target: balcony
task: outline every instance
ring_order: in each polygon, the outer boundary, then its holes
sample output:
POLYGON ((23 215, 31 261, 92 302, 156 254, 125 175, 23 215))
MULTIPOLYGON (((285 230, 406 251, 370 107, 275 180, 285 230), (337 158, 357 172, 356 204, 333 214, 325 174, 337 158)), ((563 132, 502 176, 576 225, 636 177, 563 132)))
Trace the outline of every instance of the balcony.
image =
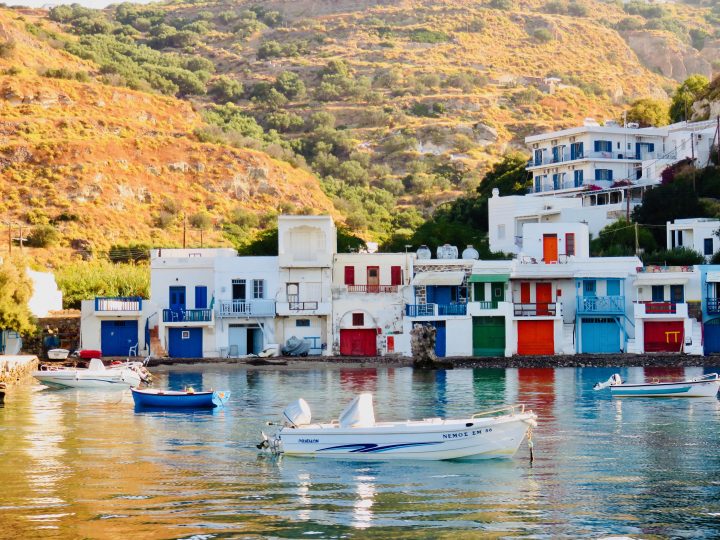
POLYGON ((163 323, 204 323, 213 321, 213 309, 193 309, 181 310, 163 309, 163 323))
POLYGON ((555 157, 550 153, 545 154, 542 160, 531 159, 528 163, 528 168, 557 164, 586 159, 599 159, 628 160, 639 161, 657 159, 661 157, 657 152, 642 152, 639 157, 634 151, 623 152, 613 151, 599 151, 585 152, 578 154, 573 158, 569 151, 555 157))
POLYGON ((715 314, 720 313, 720 299, 716 298, 706 297, 706 305, 707 313, 715 314))
POLYGON ((398 285, 347 285, 347 291, 350 293, 365 293, 369 294, 390 293, 398 293, 398 285))
POLYGON ((609 296, 587 297, 577 296, 577 314, 623 314, 625 310, 625 296, 609 296))
POLYGON ((413 318, 418 317, 456 316, 465 316, 467 313, 467 304, 437 304, 431 303, 429 304, 410 304, 406 305, 406 316, 413 318))
POLYGON ((556 303, 513 303, 514 311, 514 317, 533 317, 550 316, 555 317, 558 313, 558 307, 556 303))
POLYGON ((272 317, 275 315, 275 302, 272 300, 253 300, 249 301, 237 300, 230 300, 228 301, 222 301, 218 302, 218 307, 217 316, 223 318, 272 317))
POLYGON ((477 309, 486 310, 491 310, 498 309, 499 302, 497 301, 479 301, 473 303, 479 308, 477 309))
POLYGON ((688 303, 676 303, 668 301, 657 302, 657 301, 640 301, 635 303, 635 318, 683 319, 688 317, 688 303))
POLYGON ((95 312, 111 312, 114 314, 121 314, 131 312, 139 314, 142 310, 142 297, 95 297, 95 312))

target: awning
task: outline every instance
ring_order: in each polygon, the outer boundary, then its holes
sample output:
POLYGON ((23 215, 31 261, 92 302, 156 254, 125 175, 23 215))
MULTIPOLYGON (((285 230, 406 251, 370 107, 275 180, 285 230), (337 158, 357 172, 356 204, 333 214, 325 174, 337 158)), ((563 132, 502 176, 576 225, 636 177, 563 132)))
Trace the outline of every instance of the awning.
POLYGON ((486 283, 507 282, 510 278, 510 274, 474 274, 469 277, 468 282, 471 283, 486 283))
POLYGON ((708 272, 706 275, 706 282, 709 282, 716 283, 720 282, 720 272, 708 272))
POLYGON ((411 284, 417 286, 434 285, 457 286, 461 285, 465 277, 465 273, 461 271, 452 271, 446 272, 433 271, 429 272, 422 272, 415 275, 411 284))
POLYGON ((687 278, 669 278, 671 277, 655 279, 651 279, 647 278, 639 278, 634 281, 634 286, 638 287, 641 286, 664 285, 681 285, 685 284, 690 280, 687 278))

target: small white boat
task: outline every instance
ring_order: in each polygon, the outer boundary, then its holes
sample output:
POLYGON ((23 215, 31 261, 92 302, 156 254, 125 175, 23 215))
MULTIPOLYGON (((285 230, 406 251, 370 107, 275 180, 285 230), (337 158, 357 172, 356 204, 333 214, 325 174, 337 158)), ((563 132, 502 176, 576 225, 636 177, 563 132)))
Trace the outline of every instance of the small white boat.
POLYGON ((57 348, 48 350, 47 355, 49 359, 54 360, 65 360, 70 355, 70 351, 66 349, 57 348))
POLYGON ((263 433, 263 440, 258 446, 279 454, 369 460, 409 459, 418 460, 434 460, 508 458, 515 454, 526 435, 530 441, 532 427, 536 426, 536 415, 531 411, 525 411, 524 405, 514 405, 502 409, 475 414, 466 418, 456 419, 431 418, 413 421, 375 422, 372 394, 366 393, 356 397, 340 416, 338 420, 327 423, 311 423, 311 410, 303 398, 289 405, 283 413, 285 422, 275 435, 269 438, 263 433))
POLYGON ((683 381, 669 382, 661 382, 657 381, 633 384, 623 383, 619 374, 613 374, 606 382, 598 383, 594 386, 594 390, 601 390, 609 387, 612 397, 712 397, 716 396, 720 387, 720 378, 716 372, 705 376, 683 381))
POLYGON ((136 387, 148 379, 149 374, 141 362, 129 362, 106 368, 100 359, 92 359, 88 368, 76 368, 46 367, 34 372, 33 376, 45 385, 57 387, 92 388, 115 388, 126 389, 130 387, 136 387))

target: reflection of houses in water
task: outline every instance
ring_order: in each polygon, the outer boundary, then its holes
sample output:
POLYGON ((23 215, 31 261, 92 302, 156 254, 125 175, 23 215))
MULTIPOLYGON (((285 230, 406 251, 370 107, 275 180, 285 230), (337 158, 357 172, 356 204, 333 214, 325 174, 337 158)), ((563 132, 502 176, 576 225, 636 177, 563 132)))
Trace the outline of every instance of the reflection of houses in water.
POLYGON ((539 415, 542 413, 548 415, 552 413, 552 408, 555 398, 555 370, 551 368, 518 368, 518 398, 519 402, 529 404, 539 415))
POLYGON ((352 526, 359 529, 365 529, 371 526, 374 515, 372 509, 377 492, 375 484, 375 476, 362 475, 354 478, 354 481, 357 482, 356 489, 357 498, 353 504, 353 517, 352 526))
POLYGON ((359 369, 354 368, 350 369, 340 369, 340 379, 341 387, 346 391, 352 394, 357 394, 363 392, 370 392, 375 393, 377 388, 377 380, 378 374, 376 368, 359 369))
POLYGON ((173 390, 183 390, 187 387, 192 387, 196 390, 203 390, 203 372, 197 372, 169 371, 168 376, 168 389, 173 390))

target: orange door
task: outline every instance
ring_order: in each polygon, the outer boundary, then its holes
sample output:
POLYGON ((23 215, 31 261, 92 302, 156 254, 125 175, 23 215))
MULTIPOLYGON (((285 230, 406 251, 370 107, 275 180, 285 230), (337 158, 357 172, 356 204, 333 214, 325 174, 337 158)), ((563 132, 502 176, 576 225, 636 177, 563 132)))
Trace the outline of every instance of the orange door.
POLYGON ((379 292, 379 286, 380 282, 379 277, 379 267, 375 266, 367 267, 367 292, 379 292))
POLYGON ((537 315, 547 315, 551 314, 550 309, 550 305, 552 302, 552 283, 536 283, 536 307, 537 315))
POLYGON ((543 259, 545 263, 556 263, 558 260, 558 240, 556 234, 544 234, 543 237, 543 259))
POLYGON ((539 321, 518 321, 518 355, 550 355, 554 354, 554 321, 550 320, 543 320, 539 321))

